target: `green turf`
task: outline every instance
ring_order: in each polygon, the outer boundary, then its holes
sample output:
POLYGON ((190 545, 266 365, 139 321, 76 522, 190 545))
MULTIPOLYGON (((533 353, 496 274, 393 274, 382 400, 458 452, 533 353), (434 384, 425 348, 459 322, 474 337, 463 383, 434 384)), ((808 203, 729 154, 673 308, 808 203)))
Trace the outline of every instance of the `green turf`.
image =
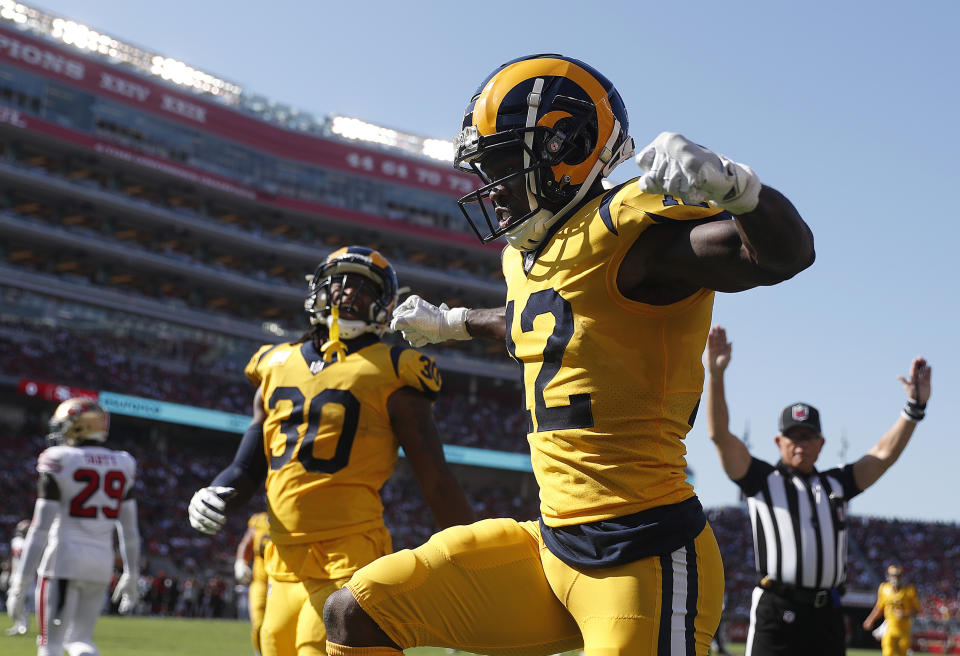
MULTIPOLYGON (((133 618, 108 616, 101 618, 97 625, 94 638, 103 656, 245 656, 253 653, 249 640, 249 624, 241 621, 168 618, 133 618)), ((0 633, 0 653, 4 656, 36 656, 35 624, 31 621, 31 631, 26 636, 8 637, 0 633)), ((444 656, 462 652, 450 652, 441 648, 419 648, 406 651, 410 656, 444 656)), ((848 656, 878 656, 879 650, 852 649, 847 651, 848 656)), ((4 616, 0 622, 0 631, 6 630, 12 623, 4 616)), ((731 645, 733 654, 743 654, 743 645, 731 645)), ((919 652, 914 656, 925 656, 919 652)), ((569 652, 574 655, 580 652, 569 652)))

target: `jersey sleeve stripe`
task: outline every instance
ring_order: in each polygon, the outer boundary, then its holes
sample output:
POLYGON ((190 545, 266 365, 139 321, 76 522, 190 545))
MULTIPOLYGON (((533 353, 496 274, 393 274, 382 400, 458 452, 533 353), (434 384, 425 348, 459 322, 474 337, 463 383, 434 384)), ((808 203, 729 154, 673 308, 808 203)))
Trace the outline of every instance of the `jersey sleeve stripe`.
POLYGON ((398 378, 400 377, 399 368, 399 361, 403 352, 407 349, 406 348, 398 345, 396 345, 390 348, 390 356, 391 360, 395 373, 398 378))

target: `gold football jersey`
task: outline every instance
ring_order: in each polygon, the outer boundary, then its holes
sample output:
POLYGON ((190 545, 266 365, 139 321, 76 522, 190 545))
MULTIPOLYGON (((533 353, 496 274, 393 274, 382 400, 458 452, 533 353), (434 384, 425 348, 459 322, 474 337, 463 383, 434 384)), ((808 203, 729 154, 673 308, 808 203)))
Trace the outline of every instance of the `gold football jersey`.
POLYGON ((626 253, 648 227, 657 223, 702 219, 722 213, 720 209, 699 205, 685 205, 669 196, 644 194, 633 181, 585 204, 547 240, 535 258, 509 247, 503 251, 503 268, 507 284, 507 347, 522 364, 532 463, 541 491, 541 514, 547 526, 562 526, 608 519, 683 501, 695 495, 685 475, 685 449, 681 441, 690 429, 701 395, 704 375, 701 360, 711 319, 714 292, 704 289, 675 304, 656 306, 629 300, 618 291, 616 277, 626 253))
POLYGON ((377 342, 349 353, 343 361, 324 363, 311 342, 262 346, 251 359, 245 370, 250 380, 261 387, 267 417, 264 422, 265 455, 268 465, 266 485, 271 540, 278 545, 299 544, 331 539, 383 526, 380 488, 392 472, 398 455, 398 444, 388 417, 387 400, 393 392, 407 385, 434 398, 441 386, 441 377, 433 360, 413 349, 377 342))
POLYGON ((253 553, 252 581, 266 581, 267 577, 264 565, 264 555, 267 543, 270 541, 268 517, 266 511, 252 515, 248 521, 248 527, 252 528, 254 532, 252 547, 253 553))
POLYGON ((878 590, 878 601, 884 605, 884 618, 888 626, 887 631, 894 635, 898 635, 910 632, 912 621, 912 615, 920 611, 921 607, 917 595, 915 587, 911 585, 901 585, 896 591, 889 582, 882 582, 878 590))

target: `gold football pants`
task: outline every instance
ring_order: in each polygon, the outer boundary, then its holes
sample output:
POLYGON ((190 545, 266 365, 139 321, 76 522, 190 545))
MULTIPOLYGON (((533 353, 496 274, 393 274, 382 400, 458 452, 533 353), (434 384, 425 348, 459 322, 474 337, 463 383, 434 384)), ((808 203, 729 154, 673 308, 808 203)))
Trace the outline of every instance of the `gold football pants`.
POLYGON ((381 527, 365 533, 354 534, 320 542, 291 545, 269 544, 266 551, 267 570, 270 575, 270 587, 260 639, 262 656, 326 656, 326 631, 322 619, 323 607, 327 597, 346 583, 354 571, 391 551, 391 540, 387 530, 381 527))
POLYGON ((251 623, 251 639, 254 650, 257 654, 261 653, 260 640, 260 630, 263 623, 268 586, 268 581, 265 579, 254 579, 249 585, 248 595, 249 603, 249 612, 251 623))
POLYGON ((510 519, 493 519, 441 531, 415 550, 406 550, 384 557, 358 571, 346 584, 362 607, 400 647, 439 646, 496 656, 518 654, 552 654, 583 646, 588 656, 659 654, 706 656, 720 617, 723 588, 723 573, 719 550, 709 524, 695 539, 675 552, 605 569, 576 569, 560 561, 543 546, 537 522, 519 523, 510 519))

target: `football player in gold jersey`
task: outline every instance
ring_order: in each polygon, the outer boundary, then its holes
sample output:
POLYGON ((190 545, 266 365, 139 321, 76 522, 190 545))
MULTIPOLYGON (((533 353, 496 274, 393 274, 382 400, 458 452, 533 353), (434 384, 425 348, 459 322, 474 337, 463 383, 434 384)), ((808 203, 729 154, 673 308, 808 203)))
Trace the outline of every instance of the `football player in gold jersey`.
POLYGON ((261 655, 260 640, 260 630, 263 623, 268 587, 268 576, 265 569, 264 556, 266 546, 270 542, 267 512, 253 514, 248 521, 248 528, 238 545, 234 568, 236 581, 242 584, 248 584, 248 603, 251 622, 251 638, 255 653, 261 655))
POLYGON ((260 643, 263 656, 324 654, 326 636, 321 613, 326 596, 343 585, 355 570, 392 550, 390 535, 384 525, 380 488, 389 477, 402 447, 439 526, 446 527, 473 521, 473 511, 447 465, 430 407, 441 386, 441 377, 433 360, 413 349, 380 342, 399 292, 393 268, 379 252, 353 245, 333 252, 318 268, 310 280, 305 308, 315 328, 300 342, 262 346, 246 365, 246 374, 257 387, 253 405, 253 422, 242 440, 232 464, 192 498, 188 514, 193 528, 211 534, 222 528, 227 513, 248 499, 265 480, 270 539, 264 554, 270 587, 260 643))
POLYGON ((455 165, 482 178, 483 186, 460 200, 461 208, 482 241, 506 237, 502 263, 507 285, 506 306, 494 309, 446 308, 413 296, 394 312, 393 325, 413 344, 479 337, 505 340, 509 353, 522 364, 532 463, 541 491, 541 519, 535 523, 496 518, 439 532, 417 549, 389 555, 358 571, 327 603, 328 651, 332 656, 388 655, 419 644, 449 647, 485 654, 548 654, 582 646, 588 656, 615 654, 707 654, 720 616, 723 588, 722 564, 716 541, 686 475, 683 439, 693 424, 703 385, 702 355, 709 330, 714 291, 734 292, 787 279, 813 263, 813 235, 786 197, 761 183, 750 168, 709 151, 678 134, 663 133, 637 157, 644 176, 606 191, 600 180, 634 153, 623 102, 611 82, 587 64, 561 55, 533 55, 502 65, 483 81, 468 105, 456 147, 455 165))
POLYGON ((897 565, 889 565, 887 572, 887 580, 879 585, 876 605, 863 623, 864 629, 870 630, 877 619, 882 615, 886 626, 880 638, 882 656, 906 656, 911 645, 912 618, 920 612, 921 608, 914 585, 902 583, 902 568, 897 565))

